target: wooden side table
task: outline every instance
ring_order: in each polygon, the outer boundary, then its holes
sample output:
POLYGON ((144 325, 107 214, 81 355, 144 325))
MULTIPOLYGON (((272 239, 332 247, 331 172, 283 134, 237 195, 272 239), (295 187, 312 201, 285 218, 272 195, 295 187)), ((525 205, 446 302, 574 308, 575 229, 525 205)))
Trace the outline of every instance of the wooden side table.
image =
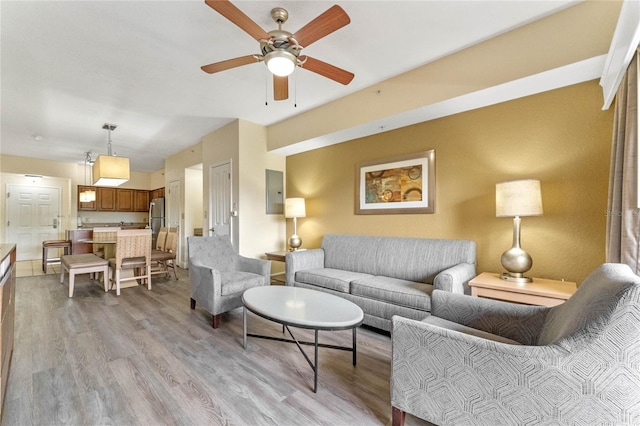
POLYGON ((501 279, 499 274, 484 272, 468 282, 471 288, 472 296, 481 297, 525 304, 545 306, 555 306, 560 304, 567 300, 577 289, 576 283, 572 282, 551 280, 538 278, 533 278, 532 283, 515 283, 501 279))
POLYGON ((286 256, 287 251, 280 251, 276 252, 269 252, 265 253, 266 257, 267 260, 285 262, 286 256))
MULTIPOLYGON (((265 253, 267 260, 273 261, 277 261, 285 263, 287 251, 279 251, 275 252, 269 252, 265 253)), ((278 284, 284 284, 285 280, 283 276, 284 272, 271 275, 272 281, 277 281, 278 284)))

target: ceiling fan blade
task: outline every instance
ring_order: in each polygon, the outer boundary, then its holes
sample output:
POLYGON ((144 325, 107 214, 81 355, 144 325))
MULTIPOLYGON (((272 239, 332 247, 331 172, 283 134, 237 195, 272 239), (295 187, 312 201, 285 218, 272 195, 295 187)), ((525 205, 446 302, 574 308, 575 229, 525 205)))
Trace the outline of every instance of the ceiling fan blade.
POLYGON ((350 23, 350 18, 340 6, 334 5, 295 33, 292 37, 303 47, 305 47, 350 23))
POLYGON ((264 30, 250 18, 228 0, 205 0, 206 4, 243 30, 256 40, 269 39, 270 37, 268 33, 264 30))
POLYGON ((301 67, 335 81, 344 85, 348 85, 354 78, 354 74, 330 64, 314 58, 306 56, 300 56, 300 59, 303 63, 301 67))
POLYGON ((205 72, 211 74, 215 73, 229 69, 258 62, 254 55, 248 55, 239 57, 203 66, 200 68, 205 72))
POLYGON ((284 100, 288 99, 288 76, 281 77, 273 75, 274 99, 275 101, 284 100))

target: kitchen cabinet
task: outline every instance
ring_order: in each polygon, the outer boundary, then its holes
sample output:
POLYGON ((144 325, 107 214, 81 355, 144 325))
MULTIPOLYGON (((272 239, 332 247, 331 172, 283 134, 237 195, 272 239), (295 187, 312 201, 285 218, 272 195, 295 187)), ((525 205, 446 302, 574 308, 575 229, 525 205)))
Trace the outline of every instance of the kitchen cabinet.
POLYGON ((98 187, 79 185, 77 187, 78 196, 77 201, 78 211, 102 211, 135 212, 148 212, 150 200, 153 198, 164 197, 164 188, 157 189, 153 191, 137 189, 102 187, 98 187), (79 194, 86 189, 91 189, 96 191, 96 200, 91 202, 81 202, 79 194))
POLYGON ((6 392, 11 358, 13 353, 14 341, 15 286, 16 282, 16 248, 15 244, 0 244, 0 415, 1 417, 6 392))
POLYGON ((72 255, 82 254, 93 253, 93 246, 90 242, 89 244, 81 241, 91 240, 93 235, 92 229, 79 229, 75 230, 65 230, 65 239, 72 241, 72 255))
POLYGON ((151 192, 151 199, 160 198, 164 198, 165 196, 165 189, 163 186, 162 188, 158 188, 152 191, 151 192))
POLYGON ((117 194, 116 201, 117 199, 116 211, 123 212, 134 212, 134 189, 125 189, 117 188, 117 194))
POLYGON ((96 199, 98 211, 116 211, 117 205, 117 192, 116 188, 106 187, 97 187, 96 199))
POLYGON ((149 208, 150 198, 150 191, 144 190, 134 190, 134 212, 148 212, 149 208))
POLYGON ((86 190, 91 190, 95 191, 97 189, 92 186, 86 186, 78 185, 77 190, 77 196, 78 198, 77 203, 79 211, 97 211, 97 204, 95 200, 90 202, 80 202, 80 193, 86 190))

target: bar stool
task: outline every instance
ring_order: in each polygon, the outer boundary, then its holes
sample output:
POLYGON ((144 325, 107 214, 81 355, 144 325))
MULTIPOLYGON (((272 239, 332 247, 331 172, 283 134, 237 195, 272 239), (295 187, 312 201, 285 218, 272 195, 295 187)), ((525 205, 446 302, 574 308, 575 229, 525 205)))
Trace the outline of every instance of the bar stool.
POLYGON ((60 264, 60 259, 59 257, 48 259, 48 249, 53 248, 57 249, 62 248, 64 249, 64 254, 67 255, 71 254, 71 250, 72 244, 71 240, 47 240, 42 242, 42 250, 43 254, 42 261, 42 268, 45 274, 47 273, 47 266, 50 264, 60 264))

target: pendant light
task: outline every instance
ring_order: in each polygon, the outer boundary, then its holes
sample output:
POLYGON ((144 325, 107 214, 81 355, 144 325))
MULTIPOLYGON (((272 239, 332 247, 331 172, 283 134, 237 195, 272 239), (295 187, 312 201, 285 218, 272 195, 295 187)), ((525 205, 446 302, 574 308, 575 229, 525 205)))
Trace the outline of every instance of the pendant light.
POLYGON ((111 131, 117 127, 117 125, 105 123, 102 128, 108 130, 108 155, 98 155, 93 167, 94 185, 99 186, 104 186, 113 187, 118 186, 128 181, 130 177, 129 159, 125 157, 118 157, 112 154, 111 131))
MULTIPOLYGON (((96 200, 96 193, 95 189, 86 187, 84 191, 80 192, 79 197, 80 202, 92 202, 96 200)), ((90 186, 87 179, 87 175, 88 165, 92 163, 90 152, 85 152, 85 177, 84 181, 86 186, 90 186)), ((89 176, 89 182, 91 179, 89 176)))

